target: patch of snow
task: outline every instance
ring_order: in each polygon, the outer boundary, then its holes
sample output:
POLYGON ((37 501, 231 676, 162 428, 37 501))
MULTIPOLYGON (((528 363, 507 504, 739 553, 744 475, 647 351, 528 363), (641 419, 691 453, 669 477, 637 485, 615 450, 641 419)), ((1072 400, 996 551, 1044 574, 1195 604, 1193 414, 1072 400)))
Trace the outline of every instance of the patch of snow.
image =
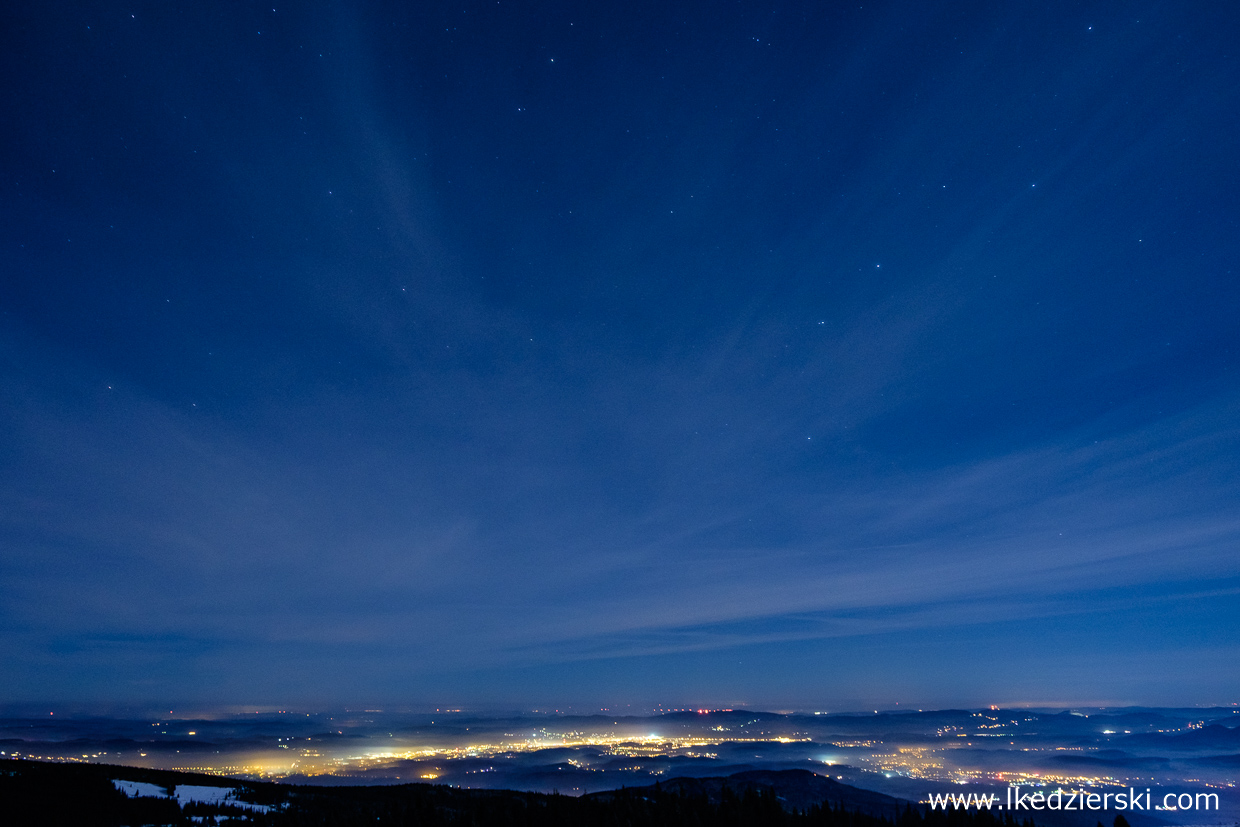
POLYGON ((165 788, 158 785, 142 782, 137 782, 117 779, 113 779, 112 782, 116 788, 129 797, 167 797, 167 793, 165 788))
POLYGON ((179 805, 183 807, 187 804, 193 802, 212 805, 227 805, 239 807, 253 811, 267 813, 270 808, 265 805, 253 804, 236 799, 236 789, 231 787, 180 785, 175 788, 176 797, 179 805))
MULTIPOLYGON (((214 786, 178 785, 174 789, 175 798, 179 806, 183 807, 190 803, 225 806, 234 806, 255 812, 268 813, 271 808, 266 805, 254 804, 236 799, 237 788, 214 786)), ((164 787, 150 783, 113 779, 114 786, 130 798, 140 796, 165 798, 169 797, 164 787)))
POLYGON ((206 804, 221 804, 228 803, 234 792, 234 788, 230 787, 181 785, 175 787, 175 794, 178 802, 182 807, 189 803, 194 802, 206 804))

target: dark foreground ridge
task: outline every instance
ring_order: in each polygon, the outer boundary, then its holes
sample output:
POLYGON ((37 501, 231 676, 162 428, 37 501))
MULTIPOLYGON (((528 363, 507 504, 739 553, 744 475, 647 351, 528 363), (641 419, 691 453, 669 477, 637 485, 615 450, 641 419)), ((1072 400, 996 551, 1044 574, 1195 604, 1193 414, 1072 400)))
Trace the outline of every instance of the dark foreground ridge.
POLYGON ((725 790, 738 797, 750 792, 772 793, 786 811, 807 811, 810 807, 828 805, 835 810, 843 809, 861 815, 897 820, 913 802, 845 784, 807 770, 795 769, 782 771, 764 770, 745 771, 724 777, 706 777, 702 778, 676 777, 651 786, 590 794, 584 797, 608 800, 622 794, 647 794, 655 790, 674 793, 691 798, 704 797, 713 804, 722 803, 725 790))
POLYGON ((974 811, 925 812, 908 802, 843 785, 804 770, 741 773, 727 778, 675 779, 649 787, 623 789, 576 798, 554 794, 468 789, 426 784, 346 787, 297 786, 235 780, 200 774, 96 764, 68 764, 0 760, 0 822, 12 826, 135 827, 142 825, 249 825, 279 827, 368 825, 482 827, 561 827, 853 827, 1033 827, 1032 823, 974 811), (113 781, 153 785, 169 795, 126 796, 113 781), (177 802, 176 792, 195 788, 205 801, 177 802))

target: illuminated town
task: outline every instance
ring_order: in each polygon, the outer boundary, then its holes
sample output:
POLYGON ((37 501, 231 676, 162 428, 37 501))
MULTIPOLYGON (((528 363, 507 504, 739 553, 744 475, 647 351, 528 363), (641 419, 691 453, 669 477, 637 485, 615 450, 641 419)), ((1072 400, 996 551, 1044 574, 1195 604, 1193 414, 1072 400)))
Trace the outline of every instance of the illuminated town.
POLYGON ((498 718, 442 708, 417 716, 370 711, 344 714, 268 713, 207 719, 169 719, 141 724, 146 739, 133 738, 125 748, 68 750, 53 741, 15 743, 23 722, 7 720, 4 757, 75 762, 110 763, 298 783, 433 783, 465 788, 510 788, 580 793, 652 783, 674 777, 716 775, 749 768, 805 769, 843 783, 912 800, 961 785, 994 791, 1013 785, 1050 789, 1118 788, 1134 785, 1176 785, 1224 792, 1232 802, 1237 773, 1209 755, 1227 746, 1214 741, 1233 739, 1240 709, 1225 707, 1208 710, 1140 712, 1097 710, 1085 712, 1004 710, 855 714, 777 714, 728 709, 660 711, 640 716, 571 715, 557 712, 498 718))

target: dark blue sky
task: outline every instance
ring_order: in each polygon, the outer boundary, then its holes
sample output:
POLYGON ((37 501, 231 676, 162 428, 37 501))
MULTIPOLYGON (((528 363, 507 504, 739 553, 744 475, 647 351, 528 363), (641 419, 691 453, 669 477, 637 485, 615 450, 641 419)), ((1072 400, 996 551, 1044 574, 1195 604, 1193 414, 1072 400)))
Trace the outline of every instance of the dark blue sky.
POLYGON ((1160 3, 490 3, 34 4, 6 9, 0 30, 5 121, 0 133, 0 672, 0 701, 271 703, 745 703, 754 705, 1230 702, 1240 679, 1240 291, 1239 12, 1226 4, 1160 3))

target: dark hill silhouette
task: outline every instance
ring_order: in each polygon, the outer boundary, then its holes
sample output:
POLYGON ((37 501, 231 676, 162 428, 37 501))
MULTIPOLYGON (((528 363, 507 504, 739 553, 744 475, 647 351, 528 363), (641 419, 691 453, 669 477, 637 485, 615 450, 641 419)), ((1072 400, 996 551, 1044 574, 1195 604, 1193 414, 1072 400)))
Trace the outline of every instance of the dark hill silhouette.
POLYGON ((1048 763, 1067 766, 1138 770, 1164 770, 1170 767, 1169 758, 1158 756, 1134 756, 1120 750, 1102 750, 1095 753, 1086 755, 1071 754, 1055 755, 1048 758, 1048 763))
POLYGON ((1201 728, 1171 733, 1151 733, 1127 735, 1122 739, 1116 739, 1125 748, 1133 747, 1188 751, 1201 750, 1219 750, 1240 749, 1240 727, 1227 727, 1217 724, 1212 724, 1201 728))
MULTIPOLYGON (((720 803, 725 789, 739 796, 749 792, 771 792, 785 809, 803 810, 815 805, 829 804, 834 809, 842 808, 876 817, 896 818, 913 803, 905 800, 840 783, 833 779, 802 769, 780 771, 750 770, 729 775, 701 778, 677 777, 645 787, 626 788, 628 792, 639 792, 657 789, 691 797, 703 796, 712 803, 720 803)), ((584 797, 605 800, 615 797, 615 790, 590 794, 584 797)))
MULTIPOLYGON (((1035 827, 1031 820, 1016 821, 1006 814, 970 810, 932 811, 891 797, 845 785, 805 770, 750 771, 723 778, 678 778, 650 787, 623 789, 580 797, 504 790, 465 789, 426 784, 327 787, 238 780, 202 774, 109 765, 0 759, 0 823, 8 827, 115 827, 154 824, 188 827, 193 824, 222 823, 260 827, 317 827, 377 824, 393 827, 676 827, 689 824, 698 827, 1035 827), (167 793, 182 785, 234 789, 233 802, 181 804, 165 794, 129 798, 114 785, 114 780, 144 782, 167 793)), ((1089 825, 1039 819, 1039 827, 1094 827, 1089 825)), ((1151 822, 1134 822, 1132 827, 1152 827, 1151 822)))

